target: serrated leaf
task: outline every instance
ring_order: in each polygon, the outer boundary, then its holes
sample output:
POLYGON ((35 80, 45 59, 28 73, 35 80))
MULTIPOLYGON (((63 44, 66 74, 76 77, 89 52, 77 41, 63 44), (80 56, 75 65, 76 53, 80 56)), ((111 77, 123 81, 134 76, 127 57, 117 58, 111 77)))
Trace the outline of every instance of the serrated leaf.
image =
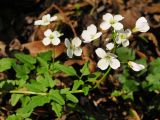
POLYGON ((89 89, 92 87, 90 86, 86 86, 82 88, 82 92, 83 91, 85 96, 88 95, 89 91, 89 89))
POLYGON ((61 117, 62 107, 61 105, 55 102, 53 102, 51 103, 52 107, 52 110, 56 113, 57 117, 61 117))
POLYGON ((52 53, 53 55, 52 51, 46 51, 48 52, 43 52, 39 54, 38 53, 38 57, 42 58, 44 61, 50 61, 52 58, 52 53))
POLYGON ((123 62, 128 62, 130 59, 131 61, 135 59, 135 51, 133 49, 125 47, 119 47, 121 48, 117 48, 116 50, 117 56, 118 54, 118 59, 123 62))
POLYGON ((6 120, 22 120, 22 118, 17 116, 14 114, 13 115, 9 115, 6 120))
POLYGON ((89 75, 90 73, 89 66, 89 62, 86 62, 83 67, 80 71, 82 74, 83 75, 89 75))
POLYGON ((71 101, 75 103, 78 103, 79 100, 72 94, 71 93, 67 93, 66 95, 66 99, 71 101))
POLYGON ((84 84, 85 83, 81 80, 75 80, 73 86, 72 91, 73 91, 77 90, 80 86, 84 84))
POLYGON ((46 61, 40 57, 37 57, 37 59, 41 66, 47 68, 47 72, 48 71, 48 67, 50 65, 46 62, 48 61, 46 61))
POLYGON ((15 106, 21 97, 23 97, 23 94, 12 94, 11 97, 11 105, 14 106, 15 106))
POLYGON ((77 76, 77 74, 75 70, 72 66, 63 65, 58 63, 57 61, 55 64, 54 62, 54 69, 59 70, 69 75, 70 76, 77 76))
POLYGON ((36 63, 36 59, 30 55, 27 55, 22 53, 18 53, 14 55, 16 56, 15 57, 20 61, 23 63, 35 64, 36 63))
POLYGON ((69 92, 70 88, 65 88, 60 90, 60 94, 67 94, 69 92))
POLYGON ((51 89, 49 93, 50 98, 56 102, 61 105, 64 105, 65 103, 64 98, 60 95, 59 90, 53 90, 51 89))
POLYGON ((0 72, 6 71, 7 70, 11 68, 13 63, 15 63, 15 60, 10 58, 4 58, 0 59, 0 72))

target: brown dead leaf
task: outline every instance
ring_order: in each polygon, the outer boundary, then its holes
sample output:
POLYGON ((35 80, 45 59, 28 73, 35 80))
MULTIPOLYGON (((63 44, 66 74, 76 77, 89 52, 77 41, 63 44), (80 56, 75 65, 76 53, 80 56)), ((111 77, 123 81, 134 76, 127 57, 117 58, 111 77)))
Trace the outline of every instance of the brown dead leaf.
POLYGON ((156 3, 154 4, 150 5, 152 6, 148 6, 144 7, 144 12, 148 14, 159 13, 160 13, 160 3, 156 3))
POLYGON ((124 10, 120 11, 120 14, 126 19, 123 19, 123 23, 125 27, 129 28, 133 28, 135 25, 137 19, 141 16, 140 11, 135 8, 130 8, 132 9, 124 10))
POLYGON ((136 50, 136 54, 141 58, 147 58, 147 56, 142 52, 138 50, 136 50))
POLYGON ((138 114, 134 109, 130 109, 131 113, 132 111, 133 117, 132 116, 128 116, 128 120, 141 120, 138 114))
POLYGON ((6 46, 4 42, 0 41, 0 57, 7 56, 6 52, 5 51, 6 46))
POLYGON ((75 64, 83 65, 85 62, 84 60, 67 60, 67 62, 66 60, 64 64, 66 65, 70 65, 68 66, 75 64))
POLYGON ((31 42, 23 44, 22 43, 22 47, 28 49, 31 55, 35 56, 39 53, 44 52, 51 50, 51 51, 55 51, 55 58, 56 58, 62 54, 65 50, 65 45, 63 43, 57 46, 51 46, 53 45, 45 46, 43 45, 42 41, 33 41, 35 42, 31 42))
POLYGON ((12 40, 9 45, 9 49, 10 51, 15 50, 20 50, 21 51, 22 50, 22 46, 20 42, 17 38, 16 38, 12 40))

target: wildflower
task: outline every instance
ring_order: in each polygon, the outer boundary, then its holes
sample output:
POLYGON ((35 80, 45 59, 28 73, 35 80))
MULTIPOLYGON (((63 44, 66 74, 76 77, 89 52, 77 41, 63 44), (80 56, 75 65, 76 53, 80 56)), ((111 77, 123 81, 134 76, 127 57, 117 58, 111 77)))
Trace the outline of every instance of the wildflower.
POLYGON ((42 41, 44 45, 50 45, 48 44, 58 45, 60 43, 60 39, 58 38, 62 35, 57 31, 53 31, 52 33, 51 29, 49 29, 44 32, 45 37, 42 41))
POLYGON ((67 56, 68 54, 69 58, 72 58, 74 53, 75 56, 81 56, 82 52, 82 48, 81 50, 80 46, 82 42, 79 37, 76 37, 70 42, 68 38, 65 39, 65 45, 67 48, 67 56))
POLYGON ((136 62, 129 61, 128 63, 129 67, 133 69, 133 70, 138 72, 139 71, 143 70, 145 67, 144 65, 135 63, 136 62))
POLYGON ((81 37, 82 35, 82 37, 85 41, 83 42, 88 43, 99 38, 102 34, 102 32, 98 32, 97 34, 97 27, 93 24, 92 24, 86 28, 88 29, 83 31, 81 37))
POLYGON ((127 47, 129 44, 129 40, 128 39, 131 35, 131 31, 128 29, 124 31, 122 28, 119 32, 118 30, 118 35, 115 40, 116 40, 117 45, 118 44, 122 44, 124 46, 122 47, 127 47))
POLYGON ((98 62, 97 66, 102 70, 106 70, 108 67, 109 66, 113 69, 118 69, 116 68, 120 67, 120 63, 118 59, 115 58, 118 57, 114 54, 109 52, 106 53, 102 48, 97 48, 96 51, 95 51, 98 57, 101 58, 98 62))
POLYGON ((110 28, 111 27, 112 27, 116 30, 120 30, 124 27, 123 26, 119 21, 120 21, 125 17, 120 16, 122 15, 117 15, 113 16, 113 15, 109 13, 105 13, 107 14, 103 15, 103 19, 104 21, 100 24, 100 28, 103 30, 106 30, 110 28))
POLYGON ((45 26, 50 24, 50 22, 55 21, 57 20, 57 16, 50 17, 52 16, 49 14, 45 15, 42 17, 42 20, 38 20, 34 22, 34 25, 41 25, 45 26))
POLYGON ((136 22, 136 24, 135 28, 131 31, 135 32, 139 31, 142 32, 146 32, 150 29, 149 25, 147 21, 144 17, 140 17, 136 22))
POLYGON ((112 50, 114 47, 114 43, 107 43, 106 46, 107 50, 112 50))

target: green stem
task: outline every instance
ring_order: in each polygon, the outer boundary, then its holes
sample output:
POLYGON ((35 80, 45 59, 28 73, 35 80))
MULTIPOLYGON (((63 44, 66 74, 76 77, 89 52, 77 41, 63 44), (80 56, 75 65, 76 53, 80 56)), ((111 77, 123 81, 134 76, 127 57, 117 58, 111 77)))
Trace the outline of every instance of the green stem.
POLYGON ((83 91, 81 90, 78 90, 74 91, 70 91, 70 93, 83 93, 83 91))
POLYGON ((95 87, 100 87, 100 84, 104 82, 105 80, 105 79, 109 73, 111 69, 111 67, 109 67, 105 74, 102 76, 102 78, 97 81, 95 87))
POLYGON ((48 94, 46 93, 40 93, 28 91, 19 91, 13 90, 8 92, 11 93, 22 94, 26 94, 39 95, 46 96, 48 94))

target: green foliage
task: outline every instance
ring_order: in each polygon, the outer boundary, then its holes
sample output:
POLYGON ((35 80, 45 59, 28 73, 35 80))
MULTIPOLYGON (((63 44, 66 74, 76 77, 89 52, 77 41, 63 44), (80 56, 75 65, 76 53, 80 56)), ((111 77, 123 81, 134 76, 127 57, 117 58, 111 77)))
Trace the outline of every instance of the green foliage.
POLYGON ((13 63, 15 62, 15 60, 11 58, 2 58, 0 61, 0 72, 6 71, 7 70, 11 68, 13 63))
POLYGON ((117 48, 116 51, 117 54, 120 61, 123 62, 128 62, 130 60, 134 60, 135 58, 135 51, 133 49, 125 47, 119 47, 121 48, 117 48))
MULTIPOLYGON (((84 81, 81 79, 82 77, 90 74, 89 68, 89 64, 88 62, 84 64, 84 65, 80 71, 82 76, 78 76, 77 72, 76 71, 72 66, 68 66, 64 65, 59 62, 56 62, 52 63, 52 52, 48 52, 39 54, 38 56, 34 57, 30 55, 23 54, 21 53, 15 54, 15 58, 4 58, 0 60, 1 69, 0 67, 1 73, 10 69, 14 70, 15 74, 15 79, 12 80, 6 79, 0 81, 0 89, 6 93, 11 93, 11 105, 16 107, 17 103, 21 103, 21 108, 17 109, 15 114, 8 116, 7 120, 16 120, 29 119, 30 116, 37 107, 46 105, 47 104, 51 105, 53 110, 57 116, 57 117, 61 117, 61 116, 63 112, 63 107, 66 103, 67 102, 75 104, 79 101, 75 94, 76 93, 83 93, 87 96, 91 87, 88 83, 85 83, 89 81, 84 81), (73 85, 67 88, 62 88, 60 89, 56 86, 57 82, 55 75, 62 72, 69 76, 73 76, 79 79, 77 79, 73 81, 73 85)), ((96 75, 92 78, 95 79, 96 75)))

